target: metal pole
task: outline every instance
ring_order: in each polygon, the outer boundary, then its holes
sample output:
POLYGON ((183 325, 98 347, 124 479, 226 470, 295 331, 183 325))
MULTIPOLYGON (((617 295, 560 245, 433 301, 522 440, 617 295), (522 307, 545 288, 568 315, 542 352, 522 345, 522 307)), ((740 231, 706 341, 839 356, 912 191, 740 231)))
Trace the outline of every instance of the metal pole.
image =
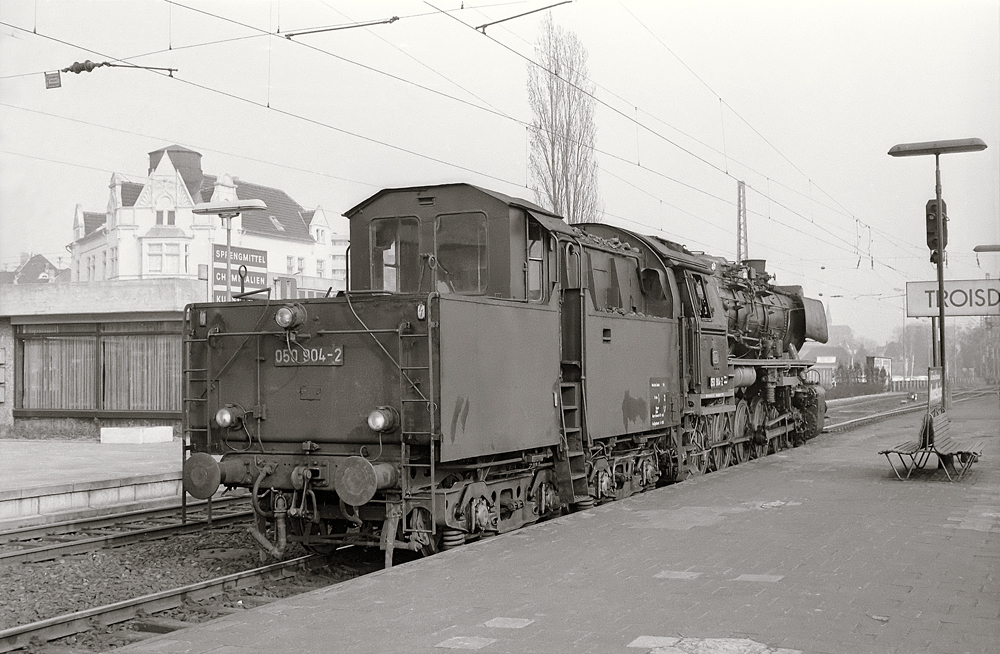
POLYGON ((931 330, 932 362, 932 367, 939 367, 940 363, 938 355, 938 331, 937 326, 938 316, 931 316, 931 330))
POLYGON ((222 217, 225 222, 227 237, 226 287, 226 300, 232 302, 231 285, 231 226, 232 214, 225 214, 222 217))
POLYGON ((944 257, 945 253, 944 228, 942 205, 942 189, 939 160, 940 154, 935 152, 936 186, 936 213, 938 252, 937 271, 939 315, 938 325, 939 331, 939 360, 942 373, 941 385, 942 393, 942 406, 946 411, 949 407, 946 358, 945 347, 945 306, 944 283, 944 257))

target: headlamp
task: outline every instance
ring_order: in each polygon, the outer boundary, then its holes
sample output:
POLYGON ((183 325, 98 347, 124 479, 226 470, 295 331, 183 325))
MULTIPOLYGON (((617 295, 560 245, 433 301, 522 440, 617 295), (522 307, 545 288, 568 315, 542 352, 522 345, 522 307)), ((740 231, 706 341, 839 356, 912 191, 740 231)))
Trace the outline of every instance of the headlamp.
POLYGON ((286 304, 278 309, 275 315, 275 321, 281 329, 289 330, 293 329, 303 324, 306 320, 306 309, 300 304, 286 304))
POLYGON ((395 429, 399 423, 399 419, 398 414, 394 408, 387 406, 383 406, 377 408, 370 413, 367 419, 368 426, 374 431, 381 432, 389 432, 395 429))
POLYGON ((227 405, 216 412, 215 417, 215 422, 220 428, 227 429, 238 428, 241 424, 245 414, 244 410, 233 405, 227 405))

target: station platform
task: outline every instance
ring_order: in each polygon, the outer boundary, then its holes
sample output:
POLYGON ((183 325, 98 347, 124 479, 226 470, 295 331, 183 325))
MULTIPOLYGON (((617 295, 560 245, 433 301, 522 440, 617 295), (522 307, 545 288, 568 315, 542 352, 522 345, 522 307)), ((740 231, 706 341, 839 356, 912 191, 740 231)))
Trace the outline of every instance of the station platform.
POLYGON ((158 443, 122 444, 18 439, 0 441, 0 529, 39 525, 133 509, 150 508, 180 502, 182 446, 180 440, 158 443))
POLYGON ((995 654, 1000 637, 1000 402, 995 394, 957 404, 952 411, 952 436, 978 440, 984 455, 960 482, 952 482, 932 464, 907 481, 899 481, 878 451, 919 430, 922 414, 910 414, 850 432, 822 435, 799 448, 490 539, 122 648, 119 653, 251 654, 276 652, 409 653, 479 650, 485 653, 720 654, 809 654, 955 652, 995 654))

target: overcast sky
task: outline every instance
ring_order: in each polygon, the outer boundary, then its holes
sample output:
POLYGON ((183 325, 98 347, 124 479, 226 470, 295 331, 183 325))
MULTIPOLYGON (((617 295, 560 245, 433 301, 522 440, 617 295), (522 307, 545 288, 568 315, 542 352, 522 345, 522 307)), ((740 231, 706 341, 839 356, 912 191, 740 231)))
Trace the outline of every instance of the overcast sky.
MULTIPOLYGON (((735 259, 737 181, 746 181, 750 256, 765 259, 781 284, 801 284, 809 295, 831 303, 834 322, 850 324, 858 334, 884 343, 903 321, 904 282, 936 279, 925 245, 923 206, 934 194, 934 157, 890 158, 886 151, 896 143, 974 137, 987 141, 986 152, 942 156, 942 182, 949 215, 949 280, 1000 275, 1000 254, 974 255, 974 245, 1000 242, 1000 0, 810 0, 730 1, 579 0, 550 10, 556 23, 576 33, 589 52, 589 77, 596 86, 599 178, 606 222, 685 243, 691 248, 735 259)), ((74 207, 104 212, 112 172, 145 177, 149 152, 175 143, 203 153, 203 170, 284 189, 303 206, 338 215, 381 188, 464 181, 533 200, 526 171, 528 109, 525 86, 541 12, 476 31, 477 26, 553 3, 434 0, 430 3, 317 0, 0 0, 0 268, 16 266, 21 252, 41 253, 67 267, 74 207), (159 71, 103 67, 83 74, 62 73, 62 88, 46 90, 43 74, 87 59, 177 69, 172 78, 159 71), (398 22, 287 38, 273 34, 395 17, 398 22)))

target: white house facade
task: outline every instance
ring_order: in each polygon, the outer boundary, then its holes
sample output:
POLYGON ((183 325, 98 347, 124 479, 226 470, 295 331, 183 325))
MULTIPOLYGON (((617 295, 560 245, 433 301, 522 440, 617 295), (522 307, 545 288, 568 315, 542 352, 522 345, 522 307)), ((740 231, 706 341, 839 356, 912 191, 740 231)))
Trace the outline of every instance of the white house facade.
POLYGON ((205 283, 205 294, 191 301, 225 299, 226 233, 219 216, 193 214, 192 208, 198 203, 257 199, 265 202, 267 210, 247 212, 233 220, 230 231, 232 268, 230 289, 235 292, 270 288, 273 298, 312 297, 345 289, 348 236, 337 233, 322 207, 307 210, 280 189, 243 181, 228 174, 216 176, 203 173, 200 153, 175 145, 149 153, 149 169, 144 179, 115 172, 111 179, 108 204, 105 213, 87 212, 77 205, 74 218, 74 240, 70 247, 72 255, 72 280, 76 282, 171 278, 202 279, 205 283), (240 266, 245 266, 245 274, 240 276, 240 266))

